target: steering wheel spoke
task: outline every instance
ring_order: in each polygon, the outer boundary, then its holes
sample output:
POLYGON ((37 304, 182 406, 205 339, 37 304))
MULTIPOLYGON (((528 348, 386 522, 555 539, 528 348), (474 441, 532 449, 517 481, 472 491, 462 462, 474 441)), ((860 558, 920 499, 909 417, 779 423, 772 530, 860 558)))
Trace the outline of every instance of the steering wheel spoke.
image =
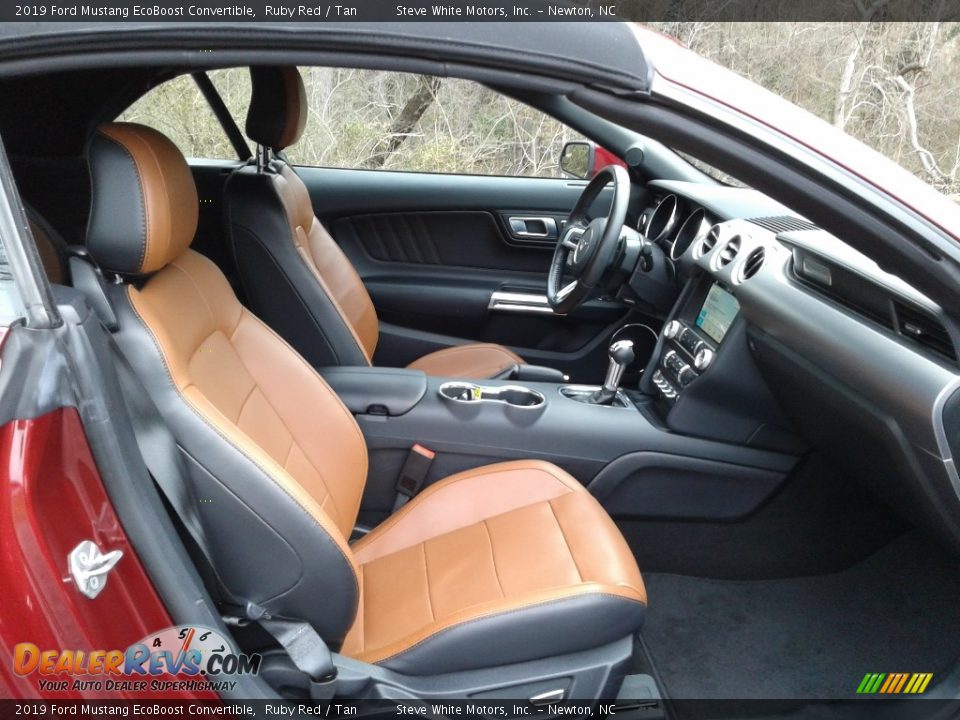
POLYGON ((561 241, 561 245, 569 251, 575 251, 580 240, 585 230, 585 228, 581 226, 575 226, 567 230, 561 241))
POLYGON ((563 300, 573 292, 576 288, 578 283, 575 281, 573 281, 563 287, 557 292, 557 296, 559 300, 563 300))
POLYGON ((630 194, 630 179, 624 167, 613 165, 604 168, 588 183, 573 209, 559 241, 556 245, 547 280, 547 298, 552 309, 559 314, 568 314, 587 299, 593 289, 598 287, 608 267, 613 260, 626 217, 630 194), (613 198, 607 216, 587 221, 587 214, 602 191, 609 184, 613 184, 613 198), (573 282, 563 285, 565 273, 574 278, 573 282))

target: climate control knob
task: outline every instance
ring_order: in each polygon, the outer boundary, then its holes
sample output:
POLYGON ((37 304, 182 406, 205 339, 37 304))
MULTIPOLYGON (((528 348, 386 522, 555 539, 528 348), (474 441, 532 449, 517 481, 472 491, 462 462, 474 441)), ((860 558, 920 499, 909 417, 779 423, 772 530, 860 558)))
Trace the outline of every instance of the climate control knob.
POLYGON ((676 320, 672 320, 667 323, 663 330, 663 334, 666 339, 672 339, 678 336, 682 328, 682 326, 680 322, 676 320))
POLYGON ((701 348, 696 354, 694 360, 694 365, 696 369, 702 372, 711 364, 714 358, 714 351, 709 348, 701 348))

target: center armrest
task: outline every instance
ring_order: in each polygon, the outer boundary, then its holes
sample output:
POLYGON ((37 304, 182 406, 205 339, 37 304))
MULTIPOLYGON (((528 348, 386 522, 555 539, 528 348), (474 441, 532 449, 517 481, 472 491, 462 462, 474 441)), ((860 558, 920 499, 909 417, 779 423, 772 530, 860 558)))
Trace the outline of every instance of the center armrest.
POLYGON ((408 412, 420 402, 426 392, 427 386, 427 377, 423 371, 399 368, 369 367, 352 366, 322 368, 318 371, 350 411, 354 414, 365 414, 398 416, 408 412))

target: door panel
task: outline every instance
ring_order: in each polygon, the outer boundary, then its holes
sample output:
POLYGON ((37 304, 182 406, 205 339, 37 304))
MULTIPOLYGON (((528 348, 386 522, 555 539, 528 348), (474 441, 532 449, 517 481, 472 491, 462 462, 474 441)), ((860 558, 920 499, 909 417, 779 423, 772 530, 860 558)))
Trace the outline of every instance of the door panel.
MULTIPOLYGON (((549 264, 554 242, 536 247, 514 245, 507 243, 494 215, 481 211, 437 211, 431 212, 387 213, 368 215, 353 215, 333 221, 329 229, 342 247, 362 250, 370 260, 388 263, 513 270, 541 274, 549 264)), ((351 255, 355 264, 359 260, 351 255)))
MULTIPOLYGON (((470 176, 300 167, 296 169, 308 187, 316 214, 329 229, 356 268, 371 295, 381 321, 381 337, 374 360, 377 365, 403 366, 433 350, 465 342, 497 342, 513 348, 528 362, 556 367, 580 382, 599 382, 606 365, 606 348, 610 335, 628 319, 621 305, 594 298, 569 316, 556 316, 539 307, 507 307, 496 301, 498 291, 545 300, 546 275, 556 240, 519 235, 510 228, 510 218, 553 218, 560 227, 587 183, 575 180, 470 176)), ((236 277, 223 231, 221 196, 223 183, 237 163, 194 160, 192 168, 202 198, 197 248, 219 263, 231 281, 236 277)), ((600 196, 592 212, 604 212, 609 202, 609 192, 600 196)), ((629 322, 657 322, 634 314, 629 322)))
MULTIPOLYGON (((627 313, 620 304, 594 299, 567 317, 554 315, 543 305, 547 274, 557 236, 586 183, 576 180, 452 175, 315 168, 297 168, 311 194, 315 210, 356 267, 370 293, 383 325, 376 363, 401 366, 430 351, 466 341, 502 343, 516 349, 528 362, 555 366, 581 381, 598 381, 606 363, 606 341, 627 313), (530 302, 497 302, 503 291, 512 299, 529 296, 530 302)), ((610 204, 609 191, 598 198, 592 213, 603 213, 610 204)))

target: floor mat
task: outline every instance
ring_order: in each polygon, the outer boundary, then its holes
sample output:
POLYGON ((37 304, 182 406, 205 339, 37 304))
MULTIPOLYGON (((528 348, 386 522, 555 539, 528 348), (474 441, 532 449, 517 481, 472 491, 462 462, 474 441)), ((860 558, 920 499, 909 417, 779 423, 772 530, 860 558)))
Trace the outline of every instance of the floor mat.
POLYGON ((645 575, 650 602, 642 637, 668 697, 677 699, 712 698, 851 698, 866 672, 934 672, 947 668, 960 653, 960 561, 910 533, 850 569, 829 575, 762 581, 727 581, 657 573, 645 575))

